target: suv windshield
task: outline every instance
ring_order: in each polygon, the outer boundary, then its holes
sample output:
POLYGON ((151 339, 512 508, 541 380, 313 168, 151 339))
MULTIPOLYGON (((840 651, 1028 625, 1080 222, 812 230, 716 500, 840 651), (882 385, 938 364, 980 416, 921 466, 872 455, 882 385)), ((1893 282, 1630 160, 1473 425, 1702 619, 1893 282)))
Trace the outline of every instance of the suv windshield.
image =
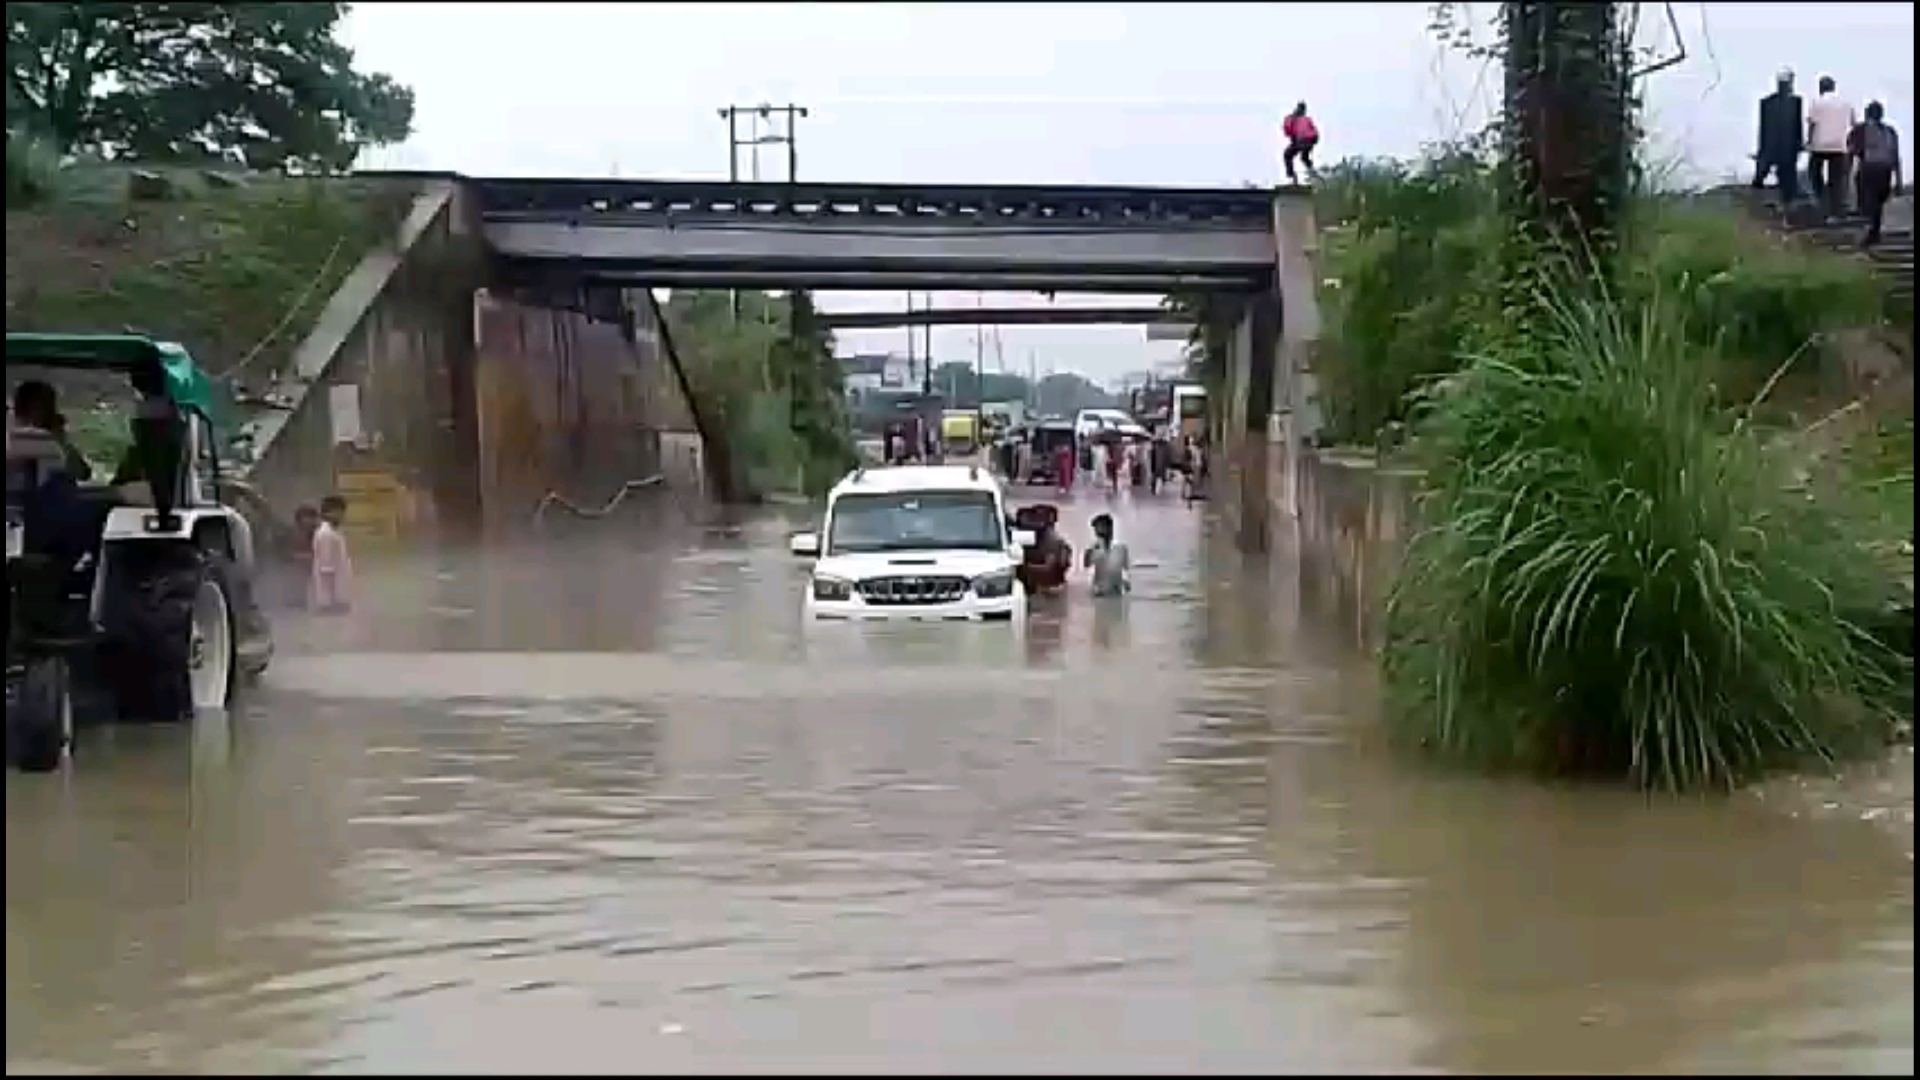
POLYGON ((833 502, 827 547, 827 554, 944 549, 998 550, 1006 546, 1005 529, 992 494, 976 491, 845 494, 833 502))

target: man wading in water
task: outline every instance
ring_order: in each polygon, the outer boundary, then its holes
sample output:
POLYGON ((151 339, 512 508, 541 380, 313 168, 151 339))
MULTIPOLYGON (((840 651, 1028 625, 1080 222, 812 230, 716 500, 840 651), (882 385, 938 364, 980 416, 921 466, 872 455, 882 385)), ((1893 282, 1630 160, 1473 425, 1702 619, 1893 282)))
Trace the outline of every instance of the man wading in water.
POLYGON ((1126 544, 1115 542, 1113 518, 1108 514, 1102 513, 1093 518, 1091 524, 1095 540, 1084 556, 1084 566, 1092 571, 1092 594, 1097 597, 1116 597, 1125 595, 1130 589, 1130 557, 1126 544))

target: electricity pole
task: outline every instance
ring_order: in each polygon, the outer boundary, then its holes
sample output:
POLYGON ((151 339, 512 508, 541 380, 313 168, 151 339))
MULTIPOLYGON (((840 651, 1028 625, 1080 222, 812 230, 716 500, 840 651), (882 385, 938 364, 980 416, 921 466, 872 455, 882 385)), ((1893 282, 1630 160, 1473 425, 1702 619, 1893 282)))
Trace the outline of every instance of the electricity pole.
MULTIPOLYGON (((983 372, 984 350, 984 325, 976 322, 975 331, 975 357, 973 375, 973 380, 976 399, 976 427, 984 423, 984 389, 983 372)), ((984 293, 976 293, 976 309, 984 309, 984 293)))
MULTIPOLYGON (((808 116, 807 108, 790 103, 778 106, 763 103, 756 106, 729 105, 718 110, 719 116, 727 122, 729 150, 729 183, 740 183, 740 151, 745 147, 749 152, 751 182, 760 183, 760 146, 784 145, 787 150, 787 183, 797 183, 797 159, 796 120, 808 116), (740 131, 740 120, 749 120, 750 134, 743 138, 740 131), (773 124, 775 114, 784 118, 784 124, 773 124)), ((740 293, 735 289, 731 294, 733 315, 737 322, 740 312, 740 293)))

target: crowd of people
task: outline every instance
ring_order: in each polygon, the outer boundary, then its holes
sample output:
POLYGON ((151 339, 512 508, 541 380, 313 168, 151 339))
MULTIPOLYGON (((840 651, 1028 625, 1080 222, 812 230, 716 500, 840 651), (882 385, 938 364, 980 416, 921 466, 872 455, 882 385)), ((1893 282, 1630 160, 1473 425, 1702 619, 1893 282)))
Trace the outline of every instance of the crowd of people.
POLYGON ((1873 100, 1857 115, 1832 76, 1820 76, 1814 101, 1806 103, 1796 90, 1793 70, 1784 68, 1778 75, 1775 90, 1760 100, 1753 188, 1762 188, 1771 177, 1777 183, 1783 205, 1790 210, 1800 202, 1800 158, 1805 154, 1808 193, 1827 222, 1839 222, 1857 215, 1866 225, 1860 242, 1864 248, 1881 242, 1886 203, 1903 192, 1902 161, 1897 131, 1886 121, 1884 104, 1873 100))
POLYGON ((1024 479, 1031 474, 1036 451, 1052 455, 1046 471, 1062 494, 1075 490, 1084 474, 1086 484, 1116 494, 1127 488, 1144 488, 1156 494, 1177 476, 1183 480, 1189 497, 1195 497, 1206 474, 1207 454, 1204 439, 1162 431, 1145 438, 1128 437, 1108 429, 1087 438, 1065 442, 1037 451, 1033 443, 1015 439, 1006 446, 1007 460, 999 467, 1013 478, 1024 479))

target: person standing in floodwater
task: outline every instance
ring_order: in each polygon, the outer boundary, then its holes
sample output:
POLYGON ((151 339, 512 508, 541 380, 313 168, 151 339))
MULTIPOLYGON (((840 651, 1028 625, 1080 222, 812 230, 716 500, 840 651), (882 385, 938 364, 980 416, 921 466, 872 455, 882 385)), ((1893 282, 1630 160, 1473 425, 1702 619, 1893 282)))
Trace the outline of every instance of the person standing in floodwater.
POLYGON ((315 530, 312 542, 312 573, 310 578, 309 609, 317 612, 335 614, 350 610, 352 563, 346 540, 341 531, 346 510, 346 501, 340 495, 328 495, 320 502, 320 521, 315 530))
POLYGON ((311 504, 301 504, 294 512, 292 533, 289 543, 288 557, 293 570, 292 595, 287 598, 293 607, 303 608, 307 606, 313 587, 314 539, 322 522, 319 510, 311 504))
POLYGON ((1093 595, 1097 597, 1116 597, 1125 595, 1130 589, 1130 554, 1126 545, 1115 540, 1114 519, 1108 514, 1102 513, 1093 517, 1091 525, 1095 540, 1084 555, 1083 565, 1091 571, 1093 595))
POLYGON ((1286 145, 1282 155, 1283 166, 1290 184, 1297 184, 1296 161, 1304 164, 1310 180, 1318 181, 1317 169, 1313 161, 1313 154, 1320 138, 1317 126, 1308 114, 1306 102, 1299 102, 1283 121, 1282 132, 1286 145))

